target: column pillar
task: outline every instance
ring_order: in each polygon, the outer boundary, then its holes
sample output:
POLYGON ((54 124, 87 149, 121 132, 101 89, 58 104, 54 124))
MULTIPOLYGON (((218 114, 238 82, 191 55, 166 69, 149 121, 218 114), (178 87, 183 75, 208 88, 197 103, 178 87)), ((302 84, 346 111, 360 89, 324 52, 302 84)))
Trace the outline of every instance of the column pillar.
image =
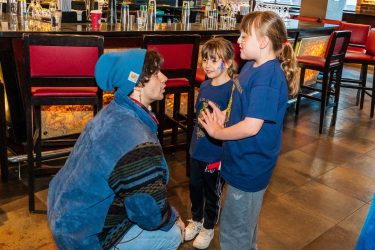
POLYGON ((300 15, 304 16, 317 17, 321 19, 330 19, 341 20, 342 16, 342 12, 345 5, 346 0, 318 0, 320 1, 312 0, 302 0, 301 3, 300 15))

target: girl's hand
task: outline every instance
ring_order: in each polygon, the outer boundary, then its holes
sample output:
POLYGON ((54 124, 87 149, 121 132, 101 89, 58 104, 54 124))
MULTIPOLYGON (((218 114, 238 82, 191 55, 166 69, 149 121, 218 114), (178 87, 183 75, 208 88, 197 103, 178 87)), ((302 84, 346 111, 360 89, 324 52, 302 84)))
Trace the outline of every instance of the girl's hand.
POLYGON ((211 112, 205 109, 202 113, 202 118, 198 118, 198 120, 200 124, 206 131, 211 137, 218 139, 218 135, 223 128, 224 120, 222 120, 222 112, 215 106, 210 106, 214 109, 215 108, 218 110, 211 112))
POLYGON ((224 127, 224 124, 226 116, 226 110, 221 111, 213 102, 209 101, 208 102, 208 103, 211 107, 215 116, 216 116, 217 122, 218 122, 220 126, 224 127))

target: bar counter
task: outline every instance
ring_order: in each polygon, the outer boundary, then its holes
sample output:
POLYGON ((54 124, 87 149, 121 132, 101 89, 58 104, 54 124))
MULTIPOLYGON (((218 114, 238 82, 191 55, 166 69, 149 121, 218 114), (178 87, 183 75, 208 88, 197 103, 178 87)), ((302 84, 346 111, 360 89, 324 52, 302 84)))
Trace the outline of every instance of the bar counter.
MULTIPOLYGON (((179 23, 165 24, 157 24, 154 30, 137 30, 135 25, 129 29, 123 29, 121 24, 110 26, 103 22, 101 28, 95 31, 91 29, 91 24, 81 23, 62 23, 60 30, 51 30, 50 23, 37 22, 30 20, 22 19, 18 16, 18 24, 10 26, 10 18, 7 14, 3 14, 0 18, 1 23, 0 30, 0 59, 8 102, 14 137, 17 142, 24 142, 26 137, 25 118, 25 113, 23 107, 19 81, 24 81, 22 38, 22 34, 27 32, 64 34, 75 34, 79 35, 88 34, 95 34, 105 36, 105 49, 120 48, 129 48, 140 47, 143 34, 200 34, 203 42, 208 39, 213 35, 228 34, 239 34, 238 29, 229 29, 225 30, 217 29, 209 29, 194 23, 186 26, 179 23)), ((330 34, 337 26, 333 25, 307 22, 300 22, 297 20, 288 20, 286 24, 289 36, 295 39, 302 36, 323 35, 330 34)))

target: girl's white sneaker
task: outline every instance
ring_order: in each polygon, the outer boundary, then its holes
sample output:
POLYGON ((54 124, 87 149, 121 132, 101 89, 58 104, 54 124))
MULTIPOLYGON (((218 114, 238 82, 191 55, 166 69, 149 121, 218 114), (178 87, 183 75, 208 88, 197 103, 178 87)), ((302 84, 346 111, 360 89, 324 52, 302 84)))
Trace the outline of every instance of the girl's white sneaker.
POLYGON ((196 238, 193 243, 193 246, 198 249, 205 249, 209 246, 212 239, 213 239, 214 233, 214 229, 207 229, 203 227, 196 238))
POLYGON ((193 239, 194 239, 195 236, 201 231, 203 223, 202 222, 198 222, 191 219, 187 221, 190 223, 186 226, 185 231, 185 241, 189 241, 193 239))

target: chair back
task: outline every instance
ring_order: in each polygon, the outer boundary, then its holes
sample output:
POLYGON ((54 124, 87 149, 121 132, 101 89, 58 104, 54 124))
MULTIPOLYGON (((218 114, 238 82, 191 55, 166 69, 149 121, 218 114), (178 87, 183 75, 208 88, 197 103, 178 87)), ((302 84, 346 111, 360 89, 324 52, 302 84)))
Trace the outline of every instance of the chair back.
POLYGON ((97 87, 94 71, 97 60, 103 54, 104 40, 103 36, 81 35, 68 35, 46 34, 23 34, 26 72, 26 81, 29 87, 97 87))
POLYGON ((325 53, 325 58, 326 60, 325 65, 326 63, 325 68, 328 68, 333 65, 343 65, 344 60, 347 49, 350 39, 351 35, 351 31, 343 30, 345 31, 335 31, 331 33, 325 53))
POLYGON ((164 63, 161 69, 165 75, 169 78, 187 78, 192 86, 194 84, 197 64, 199 50, 200 36, 198 35, 143 35, 143 43, 142 47, 146 49, 153 49, 160 53, 164 59, 164 63))
POLYGON ((366 41, 366 44, 365 45, 367 53, 371 55, 375 56, 375 29, 371 29, 369 32, 369 35, 366 41))
POLYGON ((368 35, 369 31, 371 27, 370 25, 360 24, 344 22, 341 22, 339 29, 340 30, 348 30, 352 32, 350 40, 350 44, 364 46, 366 42, 368 35))

